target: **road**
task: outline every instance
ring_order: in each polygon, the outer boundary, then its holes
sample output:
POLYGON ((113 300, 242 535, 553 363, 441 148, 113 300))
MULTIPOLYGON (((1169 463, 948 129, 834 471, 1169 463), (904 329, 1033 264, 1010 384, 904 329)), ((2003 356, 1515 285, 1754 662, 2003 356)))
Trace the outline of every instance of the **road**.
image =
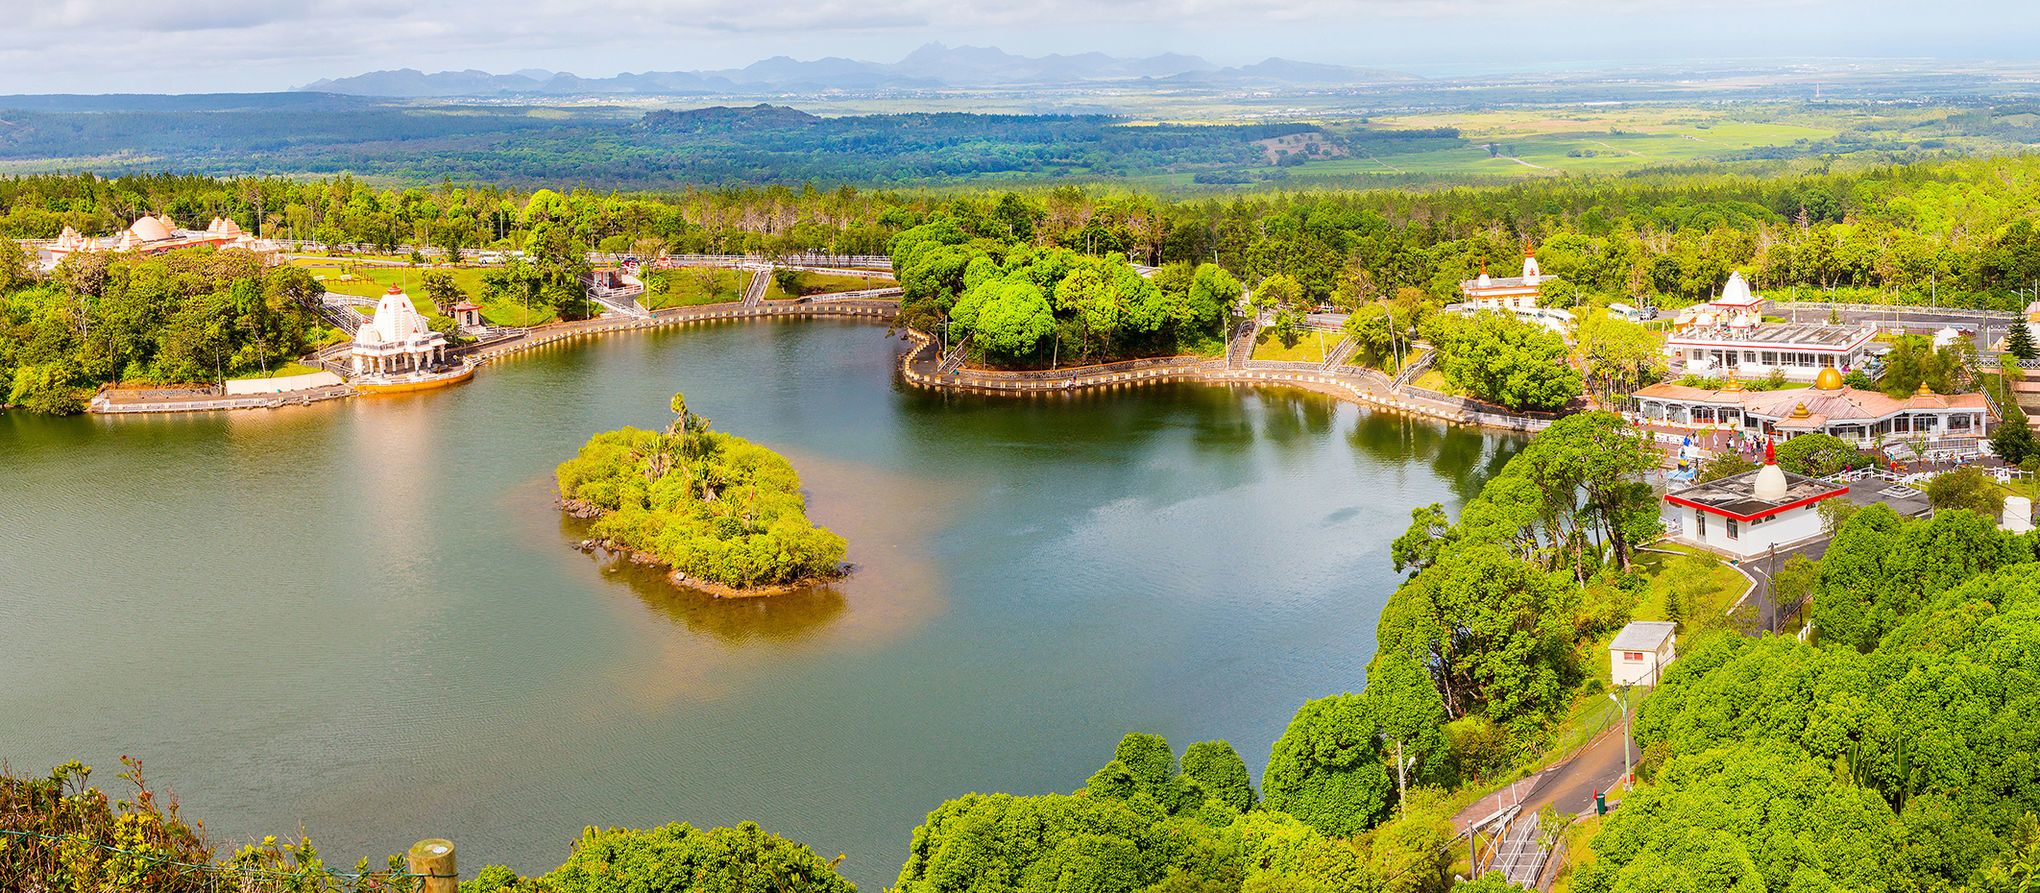
MULTIPOLYGON (((1618 787, 1624 771, 1626 739, 1623 726, 1617 726, 1592 742, 1565 762, 1545 770, 1532 778, 1497 791, 1454 816, 1455 829, 1461 832, 1509 805, 1519 805, 1521 809, 1508 834, 1503 851, 1524 848, 1526 834, 1534 840, 1536 812, 1549 805, 1561 813, 1588 814, 1593 810, 1595 793, 1618 787)), ((1543 860, 1534 854, 1530 860, 1517 859, 1514 866, 1496 865, 1496 869, 1513 868, 1512 874, 1527 871, 1533 875, 1543 860)), ((1632 746, 1627 753, 1634 760, 1635 754, 1632 746)))

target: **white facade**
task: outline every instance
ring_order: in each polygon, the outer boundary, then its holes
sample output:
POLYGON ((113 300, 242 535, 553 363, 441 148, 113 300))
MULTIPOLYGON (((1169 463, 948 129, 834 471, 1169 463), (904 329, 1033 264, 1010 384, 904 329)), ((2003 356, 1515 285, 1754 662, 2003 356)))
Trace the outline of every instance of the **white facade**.
POLYGON ((445 363, 446 337, 442 334, 431 330, 426 319, 417 312, 410 298, 393 285, 379 302, 372 318, 357 329, 351 354, 352 367, 357 376, 375 378, 422 375, 445 363))
POLYGON ((1712 513, 1700 508, 1677 506, 1682 532, 1687 540, 1717 552, 1743 558, 1763 556, 1773 545, 1782 546, 1822 534, 1822 523, 1814 503, 1766 516, 1753 518, 1736 518, 1712 513))
POLYGON ((1664 667, 1676 658, 1676 623, 1640 621, 1627 624, 1610 645, 1611 681, 1614 686, 1656 686, 1664 667))

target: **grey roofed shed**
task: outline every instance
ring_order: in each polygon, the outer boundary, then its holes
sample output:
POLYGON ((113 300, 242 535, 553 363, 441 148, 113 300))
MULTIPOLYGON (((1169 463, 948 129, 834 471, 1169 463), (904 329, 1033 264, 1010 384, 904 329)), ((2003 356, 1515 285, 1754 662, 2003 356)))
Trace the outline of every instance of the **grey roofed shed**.
POLYGON ((1674 635, 1677 625, 1671 622, 1655 621, 1635 621, 1626 625, 1611 643, 1611 650, 1630 651, 1657 651, 1667 639, 1674 635))

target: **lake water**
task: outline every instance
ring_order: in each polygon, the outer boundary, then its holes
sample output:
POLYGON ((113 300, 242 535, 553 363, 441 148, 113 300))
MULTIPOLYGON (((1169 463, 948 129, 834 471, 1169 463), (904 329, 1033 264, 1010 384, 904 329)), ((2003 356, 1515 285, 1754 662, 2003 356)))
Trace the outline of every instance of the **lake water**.
POLYGON ((430 835, 454 839, 464 874, 497 861, 530 873, 556 866, 584 825, 729 824, 748 818, 815 848, 869 892, 893 882, 914 825, 942 800, 971 791, 1060 792, 1079 787, 1129 729, 1164 733, 1177 748, 1209 737, 1232 740, 1258 776, 1272 742, 1304 699, 1361 687, 1379 610, 1396 582, 1386 551, 1416 504, 1461 501, 1516 448, 1515 440, 1357 409, 1310 393, 1186 385, 1015 401, 930 394, 895 381, 896 342, 869 324, 806 321, 733 324, 611 337, 509 359, 455 390, 264 412, 112 419, 0 414, 0 757, 21 773, 79 757, 111 788, 120 754, 133 754, 225 843, 305 829, 333 863, 380 857, 430 835), (719 601, 672 589, 658 575, 575 552, 578 529, 553 506, 550 471, 596 430, 665 424, 674 390, 719 427, 784 451, 804 474, 812 516, 847 536, 857 573, 831 589, 774 599, 719 601))

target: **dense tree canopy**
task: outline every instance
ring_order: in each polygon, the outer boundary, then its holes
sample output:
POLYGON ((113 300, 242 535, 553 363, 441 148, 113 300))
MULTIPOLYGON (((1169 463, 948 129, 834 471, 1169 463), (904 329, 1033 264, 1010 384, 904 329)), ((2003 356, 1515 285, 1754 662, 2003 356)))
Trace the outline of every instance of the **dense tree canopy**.
POLYGON ((1539 325, 1497 313, 1485 312, 1467 316, 1434 313, 1426 322, 1424 333, 1437 351, 1437 367, 1454 388, 1477 399, 1513 409, 1556 410, 1581 394, 1581 376, 1569 363, 1569 353, 1564 337, 1539 325))
POLYGON ((311 308, 322 289, 304 269, 286 266, 266 267, 256 255, 238 250, 216 251, 208 247, 153 256, 77 255, 66 259, 45 282, 0 296, 0 382, 12 383, 6 401, 45 413, 78 409, 75 389, 110 381, 160 384, 208 383, 283 366, 307 350, 326 331, 311 308))
POLYGON ((765 831, 753 822, 700 830, 682 822, 649 829, 587 829, 573 846, 571 856, 560 867, 535 878, 521 878, 502 866, 486 867, 460 886, 465 893, 745 893, 768 890, 778 893, 855 893, 855 887, 807 847, 765 831))

